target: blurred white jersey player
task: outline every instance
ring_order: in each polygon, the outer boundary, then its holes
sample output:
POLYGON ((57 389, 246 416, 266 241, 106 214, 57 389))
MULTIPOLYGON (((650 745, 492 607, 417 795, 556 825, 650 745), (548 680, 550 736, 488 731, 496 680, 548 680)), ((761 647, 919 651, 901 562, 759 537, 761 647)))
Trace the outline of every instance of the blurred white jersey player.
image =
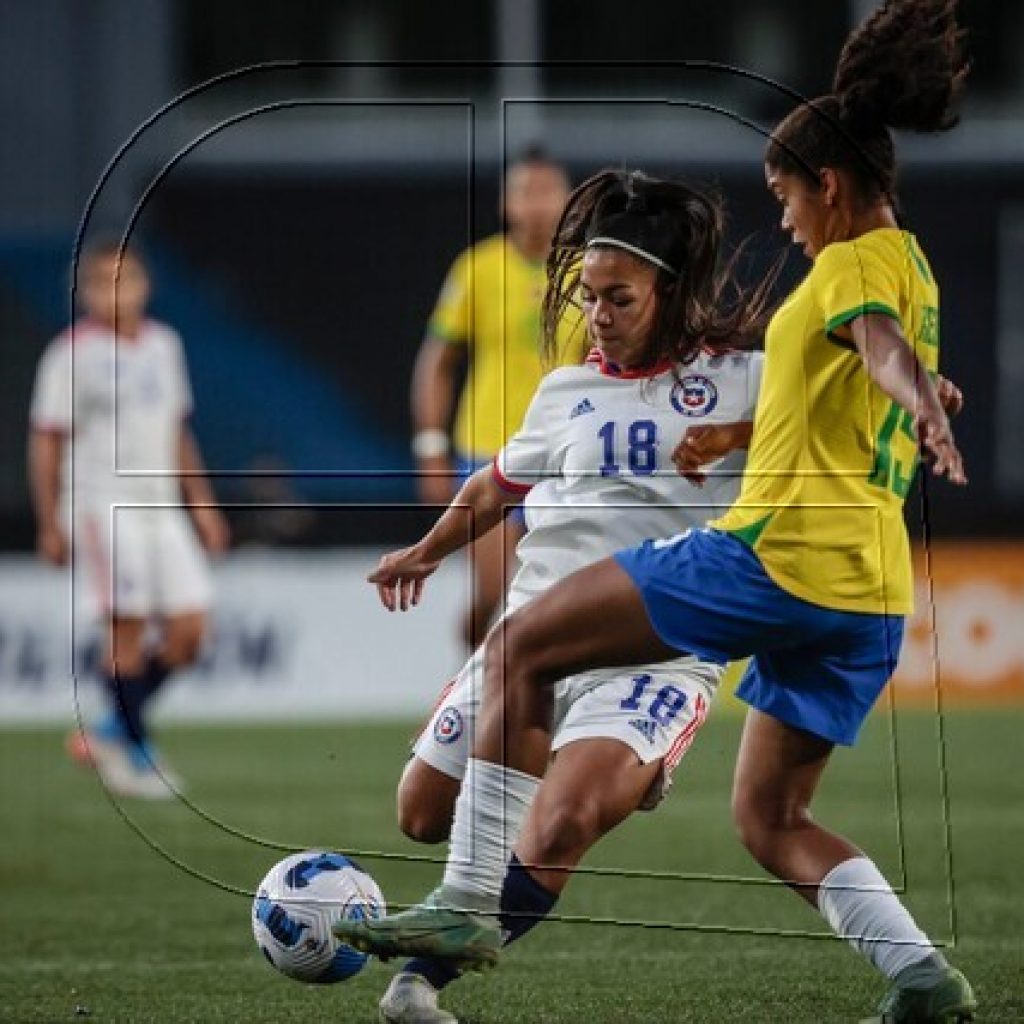
POLYGON ((75 597, 106 624, 101 672, 109 704, 107 717, 83 735, 74 734, 68 746, 74 757, 91 759, 110 788, 122 795, 156 798, 170 796, 181 783, 154 754, 145 720, 149 702, 171 672, 197 659, 206 627, 211 589, 204 548, 217 553, 228 545, 227 526, 214 501, 190 427, 191 393, 180 339, 171 328, 144 317, 149 291, 148 274, 138 254, 106 242, 85 249, 78 267, 79 294, 85 315, 50 343, 39 365, 31 411, 30 469, 41 556, 53 564, 64 564, 73 548, 77 581, 75 597))

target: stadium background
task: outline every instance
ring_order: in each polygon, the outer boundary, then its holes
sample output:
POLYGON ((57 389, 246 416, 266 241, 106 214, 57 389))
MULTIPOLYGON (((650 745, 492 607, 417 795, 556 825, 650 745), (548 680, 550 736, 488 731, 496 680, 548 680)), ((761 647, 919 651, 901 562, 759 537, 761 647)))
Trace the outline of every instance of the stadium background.
MULTIPOLYGON (((871 0, 632 3, 487 0, 385 5, 362 0, 215 0, 39 0, 3 5, 0 22, 0 288, 0 740, 4 807, 15 831, 0 873, 9 910, 33 921, 26 944, 0 967, 0 1020, 55 1020, 5 999, 5 983, 52 1007, 44 965, 63 962, 48 929, 63 930, 63 912, 97 918, 70 869, 48 865, 46 878, 67 888, 62 911, 36 899, 31 865, 54 842, 74 861, 82 815, 98 801, 60 760, 59 729, 91 695, 88 673, 69 670, 89 662, 90 634, 80 629, 71 653, 68 581, 36 564, 24 466, 27 410, 34 368, 45 343, 68 321, 68 265, 75 232, 87 208, 90 228, 129 232, 148 254, 155 280, 153 311, 184 335, 196 401, 195 428, 239 544, 217 570, 216 635, 201 668, 166 697, 163 720, 273 722, 276 729, 171 731, 169 743, 209 806, 237 810, 244 824, 338 842, 331 828, 308 829, 300 810, 334 814, 335 788, 314 756, 341 735, 350 750, 400 749, 406 726, 375 726, 377 718, 416 719, 459 660, 454 616, 469 579, 462 563, 447 568, 415 617, 387 618, 361 580, 385 546, 412 538, 430 516, 415 504, 409 452, 408 374, 447 264, 460 247, 496 229, 500 169, 521 146, 538 138, 579 177, 610 163, 717 183, 728 197, 734 240, 753 234, 751 277, 784 246, 776 206, 760 184, 762 141, 751 128, 687 103, 713 104, 768 128, 788 103, 752 80, 680 65, 685 58, 720 61, 757 71, 811 96, 824 90, 845 32, 874 5, 871 0), (257 805, 243 777, 265 760, 261 743, 275 748, 257 805), (165 104, 167 108, 107 167, 131 134, 165 104)), ((932 776, 918 774, 935 759, 935 701, 965 707, 937 730, 986 757, 956 761, 963 820, 979 825, 986 850, 1022 840, 1004 810, 1019 801, 1017 728, 1024 703, 1024 313, 1024 7, 995 0, 962 0, 975 66, 962 127, 941 139, 901 139, 903 201, 943 284, 943 370, 963 387, 969 405, 957 427, 972 479, 963 493, 931 483, 907 505, 916 538, 928 521, 932 545, 920 562, 921 598, 895 694, 920 708, 900 720, 914 878, 943 876, 926 839, 941 834, 932 776)), ((136 871, 135 839, 100 805, 90 866, 101 890, 150 908, 166 878, 166 864, 136 871)), ((340 830, 377 849, 393 848, 388 778, 345 762, 340 830)), ((250 885, 269 856, 209 850, 183 817, 165 831, 155 816, 145 824, 186 862, 250 885)), ((866 792, 889 800, 884 726, 867 741, 872 775, 835 788, 840 809, 875 820, 866 792)), ((92 986, 134 1009, 115 1019, 142 1020, 153 982, 147 966, 92 986)), ((232 960, 245 925, 232 902, 207 950, 242 987, 258 983, 232 960)), ((197 1004, 183 1019, 264 1019, 251 1008, 206 1017, 201 994, 218 988, 185 958, 182 977, 197 1004)), ((754 900, 732 921, 727 903, 701 905, 706 920, 785 927, 787 919, 754 900)), ((1007 890, 995 869, 977 869, 991 885, 985 928, 1000 942, 1020 929, 997 916, 1007 890)), ((141 910, 133 928, 119 921, 109 957, 131 963, 147 926, 141 910)), ((705 745, 722 766, 694 768, 725 786, 735 722, 705 745)), ((268 1021, 300 996, 268 984, 261 997, 268 1021)), ((607 906, 609 916, 660 912, 658 895, 607 906)), ((653 865, 621 843, 605 859, 641 871, 653 865)), ((674 845, 649 842, 657 867, 678 871, 674 845)), ((716 871, 751 872, 737 852, 715 852, 716 871)), ((397 898, 414 896, 418 881, 398 880, 374 862, 397 898)), ((803 969, 765 945, 780 978, 803 969)), ((1018 977, 1004 1017, 1022 1020, 1018 977)), ((154 1020, 180 1019, 161 1003, 154 1020)), ((850 987, 851 1016, 863 993, 850 987)), ((786 280, 801 273, 795 253, 786 280)))

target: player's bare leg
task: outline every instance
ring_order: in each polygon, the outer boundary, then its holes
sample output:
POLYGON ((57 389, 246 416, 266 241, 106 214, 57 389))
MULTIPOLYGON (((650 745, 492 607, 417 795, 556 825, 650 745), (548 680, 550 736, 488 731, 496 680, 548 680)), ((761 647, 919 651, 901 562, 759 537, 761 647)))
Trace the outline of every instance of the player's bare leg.
POLYGON ((455 805, 461 786, 461 781, 439 770, 419 757, 413 757, 407 763, 400 780, 396 796, 398 824, 403 833, 414 841, 427 844, 436 844, 448 840, 455 805))
POLYGON ((872 862, 853 843, 813 822, 810 805, 833 746, 827 741, 752 709, 747 714, 734 780, 733 813, 742 841, 761 866, 790 886, 823 914, 831 926, 894 983, 873 1020, 879 1023, 969 1021, 977 1004, 964 975, 949 966, 907 912, 872 862))
POLYGON ((597 667, 652 663, 676 657, 681 653, 663 643, 650 625, 642 599, 631 579, 613 559, 606 559, 566 578, 496 627, 488 638, 486 652, 485 697, 464 785, 456 806, 451 849, 444 884, 418 908, 374 922, 338 922, 335 934, 358 948, 386 957, 403 954, 449 959, 461 966, 480 968, 495 963, 502 942, 497 920, 500 896, 511 853, 548 762, 551 747, 552 685, 561 678, 597 667))
POLYGON ((545 776, 525 821, 516 849, 518 859, 534 880, 554 895, 561 894, 573 870, 596 843, 638 809, 653 785, 660 784, 662 765, 661 758, 644 765, 632 749, 618 740, 595 738, 569 743, 559 751, 545 776))
MULTIPOLYGON (((550 913, 575 868, 587 851, 641 805, 654 786, 661 786, 662 759, 643 764, 629 746, 615 739, 596 738, 573 741, 558 751, 528 815, 505 884, 500 905, 505 946, 523 936, 550 913)), ((438 1006, 439 993, 459 975, 446 961, 419 959, 411 961, 393 978, 380 1002, 382 1020, 454 1022, 455 1017, 438 1006)), ((443 824, 448 831, 451 808, 443 824)))
POLYGON ((153 778, 140 754, 145 740, 145 731, 141 716, 141 709, 145 696, 145 662, 144 639, 146 619, 118 616, 108 621, 106 644, 101 671, 111 708, 109 718, 82 734, 75 734, 69 742, 69 750, 77 759, 85 759, 94 766, 107 788, 118 795, 148 799, 164 799, 171 795, 170 790, 158 779, 153 778))
POLYGON ((803 898, 817 907, 817 887, 826 874, 844 860, 863 855, 853 844, 814 822, 809 807, 834 745, 805 731, 793 728, 752 708, 747 715, 735 769, 732 802, 734 820, 743 844, 766 870, 791 885, 803 898))
POLYGON ((194 664, 199 658, 207 630, 207 616, 204 610, 181 612, 161 620, 161 639, 157 649, 147 648, 141 652, 142 666, 131 682, 126 684, 138 687, 138 715, 145 734, 135 755, 136 767, 147 776, 154 792, 159 791, 164 798, 184 790, 184 782, 159 753, 150 740, 145 722, 151 703, 171 675, 194 664))
POLYGON ((176 670, 190 666, 198 660, 208 628, 207 615, 203 610, 176 614, 165 619, 163 626, 163 640, 159 654, 160 659, 169 669, 176 670))
POLYGON ((551 752, 552 685, 558 680, 593 668, 652 663, 678 657, 681 653, 665 644, 651 627, 643 600, 632 580, 614 559, 609 558, 572 574, 501 623, 487 638, 485 665, 485 690, 472 757, 537 777, 543 776, 551 752))

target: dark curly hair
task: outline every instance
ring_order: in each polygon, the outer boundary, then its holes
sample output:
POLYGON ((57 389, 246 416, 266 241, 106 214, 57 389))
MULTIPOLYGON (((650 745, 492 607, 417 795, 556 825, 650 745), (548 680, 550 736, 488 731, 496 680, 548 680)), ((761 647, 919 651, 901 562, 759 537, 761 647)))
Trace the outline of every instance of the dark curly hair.
POLYGON ((676 362, 690 362, 702 345, 718 349, 751 348, 760 343, 768 317, 768 296, 777 275, 777 268, 750 292, 740 286, 734 272, 740 251, 723 268, 720 264, 725 218, 721 197, 698 190, 680 182, 651 178, 642 173, 608 169, 599 172, 578 186, 569 198, 556 231, 547 263, 547 288, 543 303, 543 353, 548 364, 558 355, 557 327, 577 300, 583 254, 588 240, 607 233, 602 226, 618 224, 627 211, 660 242, 658 256, 678 273, 659 268, 656 281, 658 303, 644 364, 651 365, 666 357, 676 362))
POLYGON ((969 69, 961 51, 964 32, 956 25, 956 0, 888 0, 849 37, 839 57, 831 93, 796 107, 775 129, 765 155, 766 165, 779 172, 799 174, 816 185, 822 167, 842 168, 853 176, 863 200, 872 201, 885 197, 896 207, 896 162, 891 128, 935 133, 953 128, 959 122, 956 109, 969 69))

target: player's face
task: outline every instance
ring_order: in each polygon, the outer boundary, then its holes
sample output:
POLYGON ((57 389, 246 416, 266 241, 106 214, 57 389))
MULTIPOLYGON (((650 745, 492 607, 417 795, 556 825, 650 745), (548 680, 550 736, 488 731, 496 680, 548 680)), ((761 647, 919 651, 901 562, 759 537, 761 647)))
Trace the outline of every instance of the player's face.
POLYGON ((656 289, 657 271, 655 267, 622 250, 608 247, 589 249, 584 255, 580 284, 580 298, 590 335, 598 347, 609 360, 623 367, 637 367, 647 363, 651 330, 656 316, 657 300, 656 289))
POLYGON ((119 258, 116 254, 91 256, 82 267, 79 288, 82 305, 89 316, 109 325, 121 324, 132 329, 142 317, 149 297, 149 283, 147 274, 140 262, 129 254, 119 258))
POLYGON ((779 200, 783 210, 781 225, 783 230, 790 234, 793 244, 800 245, 808 258, 813 259, 832 240, 829 236, 831 217, 824 190, 818 186, 810 184, 802 175, 780 172, 766 165, 765 172, 768 189, 779 200))
POLYGON ((510 168, 505 182, 505 217, 510 229, 517 230, 530 237, 548 242, 552 238, 569 195, 568 179, 560 167, 538 162, 517 164, 510 168))

